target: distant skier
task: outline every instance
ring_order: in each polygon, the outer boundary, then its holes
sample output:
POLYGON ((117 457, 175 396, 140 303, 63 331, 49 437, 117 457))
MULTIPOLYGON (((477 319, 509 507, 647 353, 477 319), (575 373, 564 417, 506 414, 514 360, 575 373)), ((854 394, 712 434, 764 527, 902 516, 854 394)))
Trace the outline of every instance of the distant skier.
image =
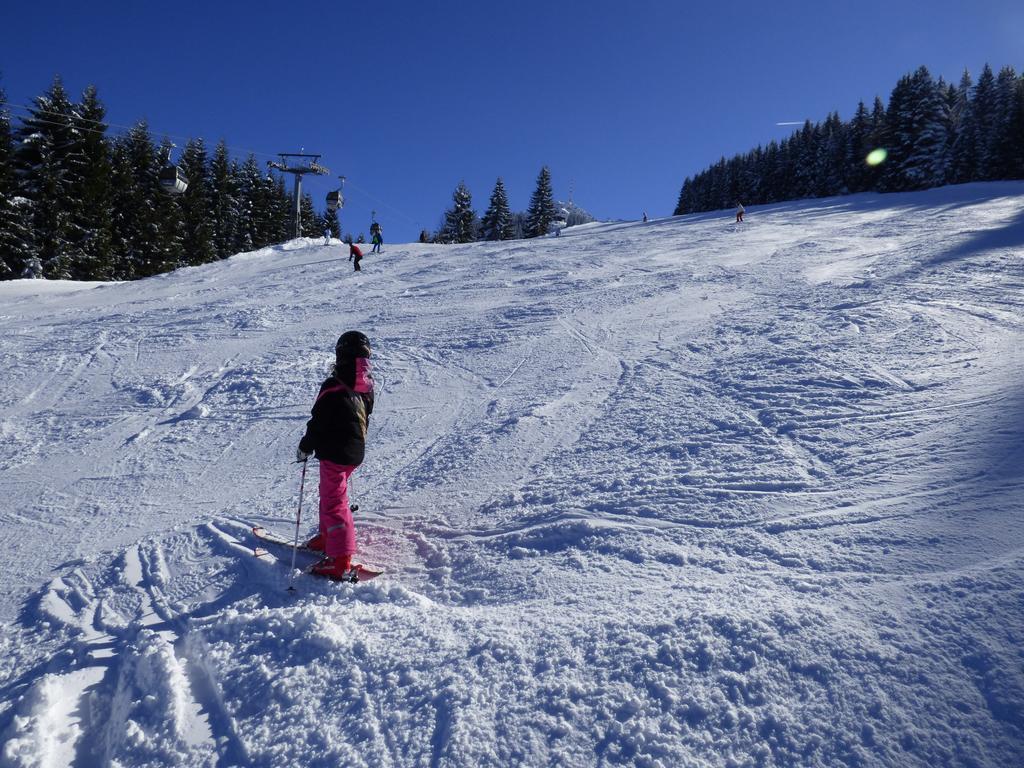
POLYGON ((347 577, 351 568, 351 558, 357 551, 354 523, 348 497, 349 479, 364 459, 367 430, 374 403, 374 383, 369 359, 371 353, 369 339, 359 331, 348 331, 339 338, 335 346, 336 359, 329 376, 322 384, 312 409, 312 416, 297 449, 297 460, 304 463, 314 454, 319 461, 320 479, 319 533, 306 544, 311 549, 324 552, 325 557, 312 568, 312 572, 337 580, 347 577))
POLYGON ((381 225, 375 221, 371 225, 370 230, 373 247, 371 252, 380 254, 383 241, 382 234, 382 230, 381 225))
POLYGON ((349 243, 350 247, 349 261, 354 261, 354 271, 362 271, 359 263, 363 257, 362 251, 360 250, 358 246, 353 243, 349 243))
POLYGON ((736 223, 742 223, 744 214, 746 210, 740 201, 736 212, 736 223))
POLYGON ((325 243, 324 241, 324 246, 326 246, 330 244, 331 233, 329 229, 324 230, 325 243))
POLYGON ((648 216, 646 212, 643 212, 643 219, 642 217, 643 223, 647 223, 648 221, 648 216))

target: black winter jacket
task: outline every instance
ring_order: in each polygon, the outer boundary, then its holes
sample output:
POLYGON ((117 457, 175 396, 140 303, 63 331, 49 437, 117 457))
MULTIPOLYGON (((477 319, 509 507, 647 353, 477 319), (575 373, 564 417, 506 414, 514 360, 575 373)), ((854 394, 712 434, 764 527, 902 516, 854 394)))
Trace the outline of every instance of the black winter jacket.
POLYGON ((369 380, 369 392, 359 392, 338 378, 336 374, 326 379, 321 386, 319 395, 312 409, 312 417, 307 423, 306 431, 299 445, 300 449, 308 453, 315 452, 316 458, 344 465, 360 465, 364 460, 367 429, 374 402, 372 379, 367 375, 359 388, 365 388, 365 381, 369 380))

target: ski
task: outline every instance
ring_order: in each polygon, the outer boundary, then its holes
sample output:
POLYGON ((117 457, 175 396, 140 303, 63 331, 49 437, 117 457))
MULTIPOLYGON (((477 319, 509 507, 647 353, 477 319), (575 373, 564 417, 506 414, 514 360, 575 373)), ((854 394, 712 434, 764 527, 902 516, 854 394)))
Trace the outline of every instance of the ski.
MULTIPOLYGON (((261 526, 253 526, 251 530, 254 536, 260 541, 269 545, 291 550, 294 546, 294 541, 279 535, 261 526)), ((372 579, 383 574, 383 570, 372 568, 363 564, 354 563, 345 579, 337 580, 350 583, 355 583, 372 579)), ((298 551, 323 556, 322 551, 310 549, 303 541, 297 546, 298 551)), ((315 561, 302 569, 304 573, 316 577, 321 577, 320 574, 313 573, 312 568, 320 561, 315 561)), ((271 554, 267 548, 255 547, 254 554, 258 557, 271 554)))
POLYGON ((356 583, 370 580, 383 574, 382 570, 373 569, 361 564, 353 564, 345 577, 338 579, 313 572, 312 569, 316 564, 315 563, 304 569, 304 573, 314 577, 324 578, 345 583, 356 583))

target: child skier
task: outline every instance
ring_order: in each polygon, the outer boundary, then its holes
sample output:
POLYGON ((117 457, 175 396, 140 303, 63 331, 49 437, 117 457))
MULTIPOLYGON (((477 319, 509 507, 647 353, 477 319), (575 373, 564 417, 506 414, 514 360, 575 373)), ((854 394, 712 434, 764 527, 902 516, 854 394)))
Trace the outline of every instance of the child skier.
POLYGON ((297 450, 297 461, 305 462, 313 453, 320 462, 320 480, 319 533, 307 543, 308 548, 325 552, 325 557, 312 568, 312 572, 336 580, 345 579, 350 573, 352 556, 356 551, 355 529, 348 497, 349 478, 364 459, 367 429, 374 402, 374 385, 369 359, 371 352, 368 338, 359 331, 348 331, 338 339, 335 350, 336 360, 329 377, 323 382, 312 409, 312 416, 297 450))
POLYGON ((354 271, 362 271, 359 262, 364 256, 356 244, 349 242, 350 250, 349 261, 354 261, 354 271))

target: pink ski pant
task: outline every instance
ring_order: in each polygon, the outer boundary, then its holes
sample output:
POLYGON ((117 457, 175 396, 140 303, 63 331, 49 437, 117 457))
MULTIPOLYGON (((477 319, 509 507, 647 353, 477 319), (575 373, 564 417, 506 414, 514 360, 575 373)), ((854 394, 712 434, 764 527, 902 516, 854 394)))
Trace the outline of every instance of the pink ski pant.
POLYGON ((358 465, 342 465, 320 459, 320 474, 319 487, 320 497, 319 514, 320 532, 325 536, 325 554, 332 558, 352 555, 356 553, 355 530, 348 497, 348 481, 358 465))

